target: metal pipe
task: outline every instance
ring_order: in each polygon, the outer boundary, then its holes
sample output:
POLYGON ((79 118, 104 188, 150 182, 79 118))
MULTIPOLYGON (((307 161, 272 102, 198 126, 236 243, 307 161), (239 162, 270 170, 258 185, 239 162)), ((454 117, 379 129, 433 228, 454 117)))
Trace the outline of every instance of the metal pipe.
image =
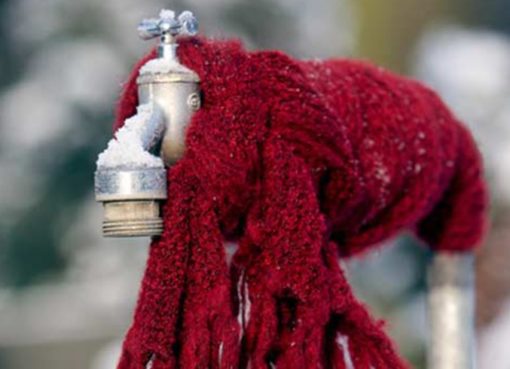
POLYGON ((474 256, 472 252, 458 253, 451 253, 441 252, 434 255, 428 270, 428 311, 430 331, 427 355, 427 368, 432 369, 475 369, 475 343, 474 316, 475 309, 474 294, 474 256))

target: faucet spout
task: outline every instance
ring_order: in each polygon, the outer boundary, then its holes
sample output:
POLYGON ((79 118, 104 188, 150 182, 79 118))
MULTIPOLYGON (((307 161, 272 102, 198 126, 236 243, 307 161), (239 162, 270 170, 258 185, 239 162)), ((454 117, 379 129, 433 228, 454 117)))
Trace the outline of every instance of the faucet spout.
POLYGON ((115 137, 110 141, 106 150, 99 155, 97 163, 97 170, 95 174, 95 187, 96 199, 103 203, 104 211, 103 232, 105 236, 134 236, 157 235, 162 232, 162 222, 159 212, 159 206, 158 202, 167 198, 166 172, 162 159, 150 153, 161 140, 165 129, 165 123, 161 110, 154 104, 144 104, 137 107, 137 114, 127 119, 123 127, 117 131, 115 137))
POLYGON ((126 120, 123 126, 116 132, 115 137, 108 144, 107 149, 100 154, 97 161, 97 165, 98 169, 105 168, 123 168, 127 169, 140 168, 162 168, 164 164, 161 158, 150 153, 154 148, 162 139, 165 129, 165 122, 162 111, 158 108, 156 104, 149 102, 138 106, 136 114, 126 120))

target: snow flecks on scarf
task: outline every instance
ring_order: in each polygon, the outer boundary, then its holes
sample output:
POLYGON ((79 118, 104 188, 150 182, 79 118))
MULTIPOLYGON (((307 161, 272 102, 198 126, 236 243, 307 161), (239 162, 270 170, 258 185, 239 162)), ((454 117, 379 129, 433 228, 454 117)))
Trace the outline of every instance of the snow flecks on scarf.
MULTIPOLYGON (((411 229, 433 249, 454 252, 472 249, 480 240, 484 227, 486 196, 480 157, 472 138, 433 92, 418 83, 355 60, 332 60, 308 62, 296 61, 277 51, 247 52, 236 42, 184 38, 178 50, 181 62, 200 75, 203 103, 188 127, 185 156, 168 171, 169 195, 164 208, 164 233, 153 241, 133 322, 125 341, 118 369, 142 369, 150 362, 152 369, 396 369, 406 368, 380 323, 372 318, 365 307, 356 300, 338 262, 338 258, 359 254, 406 228, 411 229), (224 246, 225 241, 237 242, 239 246, 229 264, 224 246)), ((154 51, 137 64, 120 101, 115 130, 137 110, 136 76, 142 63, 155 57, 154 51)))

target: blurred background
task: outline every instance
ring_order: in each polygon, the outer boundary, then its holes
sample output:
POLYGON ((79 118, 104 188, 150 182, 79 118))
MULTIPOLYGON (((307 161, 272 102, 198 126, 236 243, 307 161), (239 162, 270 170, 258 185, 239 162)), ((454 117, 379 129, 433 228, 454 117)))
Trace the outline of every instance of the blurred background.
MULTIPOLYGON (((152 0, 0 0, 0 261, 0 369, 114 369, 121 339, 129 324, 147 252, 148 239, 112 240, 101 238, 101 208, 93 199, 93 175, 96 157, 110 138, 114 105, 122 84, 134 62, 152 46, 138 39, 135 26, 144 17, 155 16, 162 7, 193 10, 200 22, 202 32, 210 36, 242 38, 250 48, 279 48, 297 57, 353 56, 371 60, 394 71, 416 77, 436 89, 474 132, 486 159, 486 173, 492 188, 491 230, 477 261, 478 314, 478 361, 481 369, 509 369, 508 343, 510 339, 510 169, 510 0, 256 0, 200 0, 174 1, 152 0)), ((348 262, 349 275, 362 299, 372 306, 375 313, 389 320, 389 329, 404 355, 418 368, 423 368, 426 329, 424 272, 429 254, 406 235, 365 259, 348 262)))

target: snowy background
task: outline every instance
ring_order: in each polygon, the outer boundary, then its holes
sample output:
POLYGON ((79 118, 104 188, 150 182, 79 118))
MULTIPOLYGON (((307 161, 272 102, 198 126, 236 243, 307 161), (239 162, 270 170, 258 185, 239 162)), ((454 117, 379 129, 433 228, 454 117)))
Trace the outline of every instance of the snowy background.
MULTIPOLYGON (((369 0, 206 0, 169 1, 155 0, 0 0, 0 264, 0 369, 113 369, 120 341, 129 323, 146 256, 148 240, 104 239, 101 235, 101 207, 94 201, 92 177, 96 158, 110 137, 113 108, 122 82, 134 63, 152 44, 138 39, 135 26, 144 17, 156 16, 160 8, 190 9, 198 16, 203 34, 241 37, 250 48, 279 48, 298 57, 355 56, 371 60, 397 72, 415 76, 435 88, 474 132, 486 158, 487 175, 493 190, 492 229, 477 262, 479 360, 481 369, 508 369, 510 365, 506 344, 510 339, 510 93, 510 0, 393 0, 383 1, 369 0)), ((403 354, 419 368, 423 367, 426 328, 424 298, 424 272, 429 254, 406 236, 366 258, 348 263, 349 274, 361 297, 381 316, 386 318, 403 354)))

